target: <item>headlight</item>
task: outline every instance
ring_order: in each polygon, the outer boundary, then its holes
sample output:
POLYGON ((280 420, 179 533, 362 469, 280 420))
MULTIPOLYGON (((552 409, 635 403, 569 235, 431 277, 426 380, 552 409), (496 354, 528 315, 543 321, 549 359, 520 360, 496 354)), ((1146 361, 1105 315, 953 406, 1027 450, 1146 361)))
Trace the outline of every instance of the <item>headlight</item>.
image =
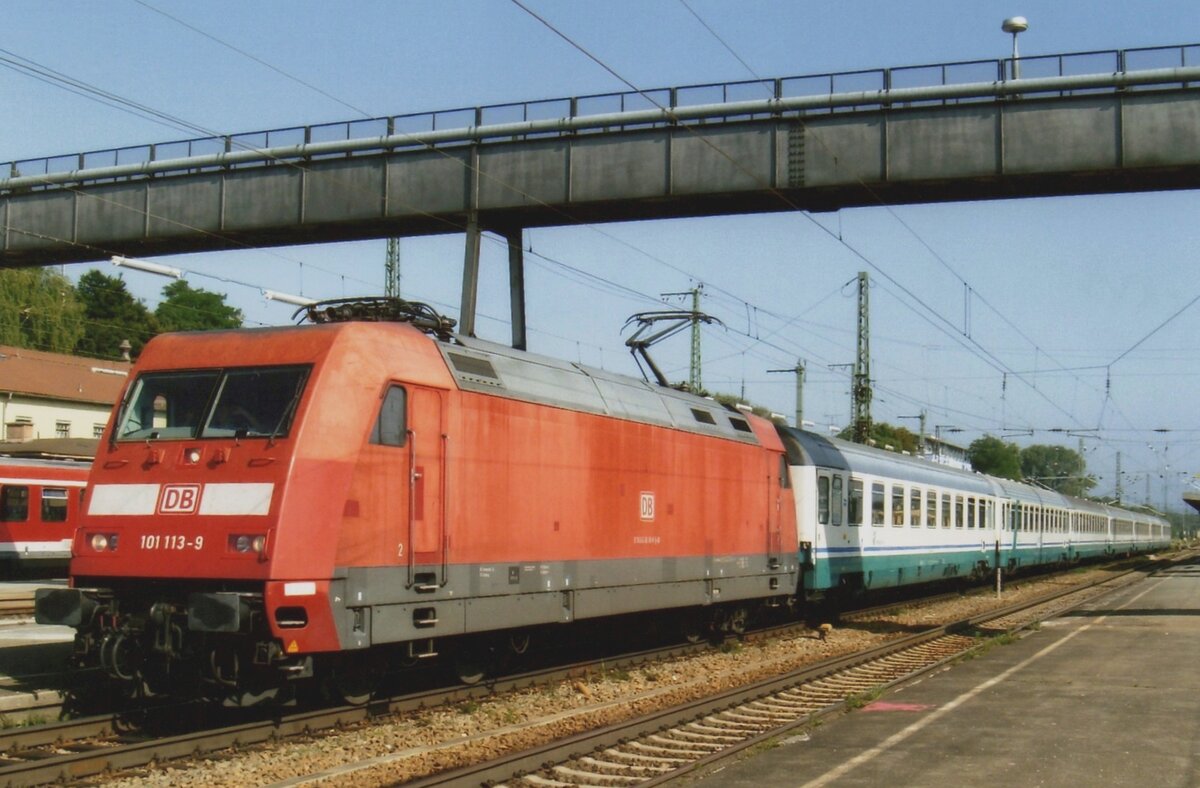
POLYGON ((97 552, 114 551, 118 548, 118 534, 109 534, 97 533, 91 535, 89 542, 92 549, 97 552))
POLYGON ((241 534, 229 536, 229 548, 234 552, 246 554, 251 552, 259 554, 263 553, 266 543, 266 535, 258 535, 241 534))

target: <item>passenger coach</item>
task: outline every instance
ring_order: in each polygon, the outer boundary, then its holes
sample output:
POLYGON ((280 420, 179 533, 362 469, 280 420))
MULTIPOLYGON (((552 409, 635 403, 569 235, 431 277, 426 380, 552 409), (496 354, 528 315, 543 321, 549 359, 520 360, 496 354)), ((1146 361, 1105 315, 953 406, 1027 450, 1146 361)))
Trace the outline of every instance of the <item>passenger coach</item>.
POLYGON ((65 572, 71 553, 71 543, 79 518, 82 496, 91 463, 76 461, 0 457, 0 564, 9 575, 33 570, 55 570, 65 572))
POLYGON ((964 471, 902 455, 794 429, 780 428, 793 474, 805 597, 818 599, 828 593, 884 588, 956 577, 983 577, 999 564, 1009 572, 1049 564, 1064 564, 1088 558, 1161 549, 1170 545, 1170 523, 1159 517, 1078 499, 1022 483, 964 471))

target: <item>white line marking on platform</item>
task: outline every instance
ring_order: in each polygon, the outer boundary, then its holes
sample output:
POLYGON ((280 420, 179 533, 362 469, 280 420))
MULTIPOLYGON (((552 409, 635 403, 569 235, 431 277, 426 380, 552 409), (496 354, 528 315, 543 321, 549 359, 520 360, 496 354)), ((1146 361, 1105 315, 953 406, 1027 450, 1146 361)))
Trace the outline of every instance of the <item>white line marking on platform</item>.
MULTIPOLYGON (((848 760, 826 773, 804 784, 801 788, 817 788, 827 785, 861 765, 892 749, 943 716, 1017 673, 1063 645, 1078 635, 1105 621, 1109 617, 1105 615, 1082 626, 1000 674, 984 682, 889 737, 880 744, 848 760)), ((1160 581, 1120 606, 1116 610, 1126 608, 1153 590, 1164 581, 1160 581)))

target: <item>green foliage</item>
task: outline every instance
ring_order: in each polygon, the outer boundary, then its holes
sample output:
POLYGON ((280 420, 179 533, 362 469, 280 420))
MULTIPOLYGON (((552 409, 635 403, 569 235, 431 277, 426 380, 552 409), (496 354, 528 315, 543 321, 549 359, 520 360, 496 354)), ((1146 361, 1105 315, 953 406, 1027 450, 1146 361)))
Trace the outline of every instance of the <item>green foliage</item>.
POLYGON ((104 358, 119 358, 121 341, 129 340, 132 354, 135 358, 146 342, 159 331, 157 322, 147 308, 129 293, 122 278, 107 275, 94 268, 80 277, 76 289, 79 299, 83 304, 87 321, 82 335, 75 345, 75 353, 104 358))
POLYGON ((241 311, 224 303, 226 295, 207 291, 200 288, 192 288, 185 280, 176 280, 163 288, 164 299, 156 309, 154 315, 163 331, 184 331, 239 328, 244 320, 241 311))
MULTIPOLYGON (((898 452, 907 452, 916 456, 918 448, 918 436, 913 433, 905 427, 899 427, 883 422, 877 422, 871 424, 870 437, 875 447, 898 452)), ((841 431, 838 437, 844 440, 853 440, 854 429, 852 424, 841 431)))
POLYGON ((1021 450, 1020 456, 1021 470, 1024 477, 1045 485, 1064 494, 1081 497, 1096 484, 1095 478, 1086 474, 1086 464, 1084 459, 1078 452, 1063 446, 1035 444, 1021 450))
POLYGON ((967 452, 968 460, 975 471, 999 477, 1016 480, 1022 478, 1020 448, 1014 443, 1006 442, 994 436, 986 435, 970 443, 967 452))
POLYGON ((739 404, 748 404, 755 415, 768 420, 774 420, 772 417, 772 411, 765 407, 751 403, 746 403, 739 397, 729 394, 700 392, 704 396, 710 396, 717 402, 726 407, 734 408, 739 404))
POLYGON ((848 709, 857 709, 865 707, 883 695, 883 687, 875 687, 863 692, 852 694, 846 697, 845 704, 848 709))
POLYGON ((51 268, 0 269, 0 344, 69 354, 83 331, 82 320, 84 311, 69 281, 51 268))

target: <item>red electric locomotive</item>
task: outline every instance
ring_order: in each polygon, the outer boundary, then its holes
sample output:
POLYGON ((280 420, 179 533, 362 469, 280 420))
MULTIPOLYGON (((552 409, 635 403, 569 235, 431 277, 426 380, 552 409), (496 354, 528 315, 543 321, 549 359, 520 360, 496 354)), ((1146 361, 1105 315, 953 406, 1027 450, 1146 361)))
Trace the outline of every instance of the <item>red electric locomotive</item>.
POLYGON ((71 589, 44 590, 37 599, 37 620, 78 627, 78 659, 138 688, 173 693, 195 686, 228 702, 253 702, 314 674, 330 676, 344 698, 364 699, 378 670, 397 660, 431 656, 443 650, 471 656, 504 644, 520 649, 533 628, 644 611, 674 610, 676 617, 737 630, 760 604, 786 604, 794 598, 798 576, 795 513, 783 446, 772 424, 689 393, 448 333, 453 322, 404 301, 377 301, 309 310, 322 325, 163 335, 145 346, 94 461, 84 521, 74 537, 71 589))

